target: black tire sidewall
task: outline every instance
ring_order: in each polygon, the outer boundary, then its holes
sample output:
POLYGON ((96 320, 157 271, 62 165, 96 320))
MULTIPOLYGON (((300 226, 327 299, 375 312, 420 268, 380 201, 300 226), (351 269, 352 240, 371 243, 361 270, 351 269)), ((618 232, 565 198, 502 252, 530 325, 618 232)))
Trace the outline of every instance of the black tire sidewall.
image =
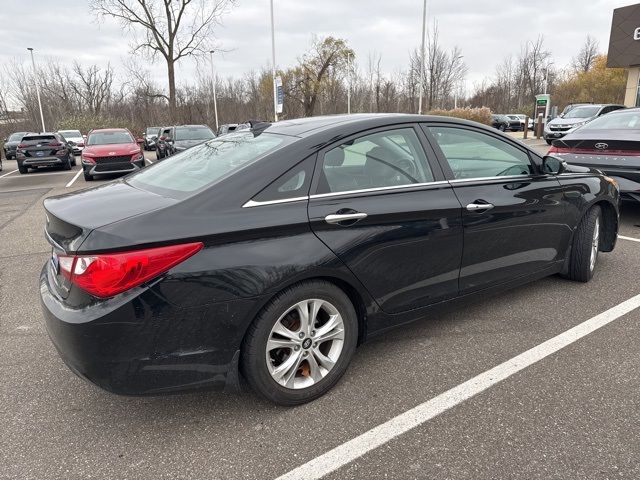
POLYGON ((600 229, 600 238, 602 235, 603 226, 601 208, 596 205, 589 209, 583 218, 575 233, 572 247, 571 258, 569 269, 569 277, 573 280, 584 282, 589 281, 593 276, 598 264, 597 259, 592 271, 590 267, 591 247, 596 219, 599 219, 600 229))
POLYGON ((243 343, 241 366, 243 374, 253 389, 269 400, 280 405, 293 406, 311 401, 321 396, 333 387, 346 371, 355 351, 358 335, 358 324, 356 312, 347 295, 331 283, 324 281, 312 281, 295 285, 282 292, 265 307, 253 323, 243 343), (338 361, 325 378, 310 387, 296 390, 283 387, 274 380, 268 370, 265 359, 266 345, 271 329, 279 317, 294 304, 310 298, 317 298, 328 301, 336 307, 342 316, 345 328, 345 337, 342 351, 338 361))

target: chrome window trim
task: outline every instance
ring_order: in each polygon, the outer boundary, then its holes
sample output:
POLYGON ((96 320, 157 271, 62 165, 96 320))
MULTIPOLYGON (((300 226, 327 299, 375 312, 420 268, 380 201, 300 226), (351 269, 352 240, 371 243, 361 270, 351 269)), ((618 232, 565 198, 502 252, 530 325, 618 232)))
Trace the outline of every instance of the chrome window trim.
POLYGON ((394 186, 378 187, 354 190, 337 192, 331 192, 327 193, 310 195, 310 199, 331 197, 336 196, 350 195, 359 193, 380 192, 421 187, 444 185, 448 185, 450 183, 446 181, 438 181, 417 183, 394 186))
POLYGON ((507 179, 531 178, 534 174, 529 174, 527 175, 519 175, 499 176, 481 177, 477 177, 465 179, 455 179, 448 181, 452 184, 463 183, 475 182, 480 181, 494 181, 498 180, 507 179))
POLYGON ((309 196, 303 196, 299 197, 295 197, 283 199, 264 201, 258 201, 250 200, 245 203, 241 208, 249 208, 268 205, 278 204, 285 203, 289 203, 307 200, 309 199, 309 196))

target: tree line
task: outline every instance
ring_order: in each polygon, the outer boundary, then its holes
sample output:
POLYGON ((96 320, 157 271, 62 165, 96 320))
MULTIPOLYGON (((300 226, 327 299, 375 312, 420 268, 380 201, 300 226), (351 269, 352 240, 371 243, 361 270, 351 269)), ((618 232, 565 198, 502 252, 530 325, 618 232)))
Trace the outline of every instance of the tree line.
MULTIPOLYGON (((560 107, 573 102, 623 102, 626 75, 624 69, 609 69, 596 41, 588 36, 568 66, 554 65, 552 54, 546 47, 543 36, 524 42, 516 55, 509 55, 499 62, 493 75, 476 84, 467 92, 464 81, 468 72, 462 51, 458 46, 446 47, 441 41, 436 20, 427 34, 424 64, 417 47, 408 53, 406 68, 390 74, 381 70, 381 55, 373 51, 364 59, 358 58, 345 39, 330 37, 313 37, 309 47, 293 65, 277 70, 283 81, 284 100, 282 119, 325 114, 346 113, 349 96, 352 112, 417 112, 421 78, 424 84, 423 111, 450 110, 455 107, 487 108, 496 113, 533 113, 534 95, 547 90, 552 96, 552 103, 560 107)), ((41 130, 35 87, 36 80, 40 88, 47 129, 77 128, 83 131, 104 126, 125 126, 139 133, 145 126, 193 123, 214 125, 213 82, 205 61, 200 63, 195 78, 181 84, 175 80, 176 65, 185 57, 205 58, 211 46, 207 41, 221 18, 234 4, 233 0, 139 0, 135 3, 116 0, 91 0, 96 14, 116 18, 137 34, 133 49, 165 62, 167 69, 168 89, 154 81, 149 71, 141 70, 139 62, 132 61, 116 71, 113 66, 83 65, 77 62, 70 65, 50 60, 40 63, 35 78, 30 67, 16 61, 4 66, 0 81, 0 127, 4 130, 41 130), (17 108, 21 114, 8 113, 17 108)), ((273 116, 273 87, 270 66, 266 65, 241 76, 215 79, 219 123, 236 123, 252 119, 271 120, 273 116)))

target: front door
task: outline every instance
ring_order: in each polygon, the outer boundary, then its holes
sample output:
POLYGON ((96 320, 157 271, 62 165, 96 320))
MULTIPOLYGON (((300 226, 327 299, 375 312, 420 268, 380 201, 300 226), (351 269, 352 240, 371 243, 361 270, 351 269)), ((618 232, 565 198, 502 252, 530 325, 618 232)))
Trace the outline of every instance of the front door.
POLYGON ((552 175, 541 175, 526 149, 500 136, 471 127, 433 125, 426 127, 443 167, 463 208, 464 238, 464 249, 460 277, 460 292, 466 293, 504 282, 551 267, 563 261, 571 236, 571 229, 566 220, 565 202, 559 182, 552 175))
POLYGON ((308 208, 311 225, 314 232, 353 272, 386 313, 402 312, 455 296, 458 292, 458 277, 462 252, 461 206, 434 158, 429 163, 420 139, 425 137, 418 127, 411 125, 388 129, 380 129, 360 134, 320 152, 308 208))

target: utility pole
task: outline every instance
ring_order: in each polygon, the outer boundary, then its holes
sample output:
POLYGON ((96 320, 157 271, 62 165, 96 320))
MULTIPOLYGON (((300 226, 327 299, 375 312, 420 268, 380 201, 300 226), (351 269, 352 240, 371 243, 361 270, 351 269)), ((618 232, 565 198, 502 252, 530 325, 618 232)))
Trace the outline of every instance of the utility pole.
POLYGON ((211 76, 213 89, 213 93, 214 113, 215 121, 216 135, 219 128, 218 120, 217 101, 216 84, 216 80, 214 72, 214 68, 213 59, 214 50, 210 50, 211 72, 211 76))
POLYGON ((37 77, 36 67, 33 53, 34 49, 30 47, 26 49, 30 51, 33 69, 34 82, 36 87, 37 98, 39 107, 39 111, 41 120, 42 128, 42 133, 46 132, 45 126, 42 106, 39 87, 39 83, 37 77))
POLYGON ((349 52, 347 55, 348 81, 347 100, 347 109, 348 109, 347 113, 350 114, 351 112, 351 92, 352 86, 351 59, 351 55, 349 52))
POLYGON ((277 98, 276 75, 276 69, 275 46, 274 21, 274 15, 273 0, 270 0, 271 31, 272 55, 272 70, 273 92, 274 114, 274 121, 277 122, 278 120, 277 105, 277 98))
POLYGON ((424 89, 424 79, 425 57, 425 42, 426 20, 426 16, 427 0, 424 0, 423 5, 422 28, 422 34, 420 56, 420 72, 419 95, 419 99, 418 114, 422 114, 422 100, 424 89))

